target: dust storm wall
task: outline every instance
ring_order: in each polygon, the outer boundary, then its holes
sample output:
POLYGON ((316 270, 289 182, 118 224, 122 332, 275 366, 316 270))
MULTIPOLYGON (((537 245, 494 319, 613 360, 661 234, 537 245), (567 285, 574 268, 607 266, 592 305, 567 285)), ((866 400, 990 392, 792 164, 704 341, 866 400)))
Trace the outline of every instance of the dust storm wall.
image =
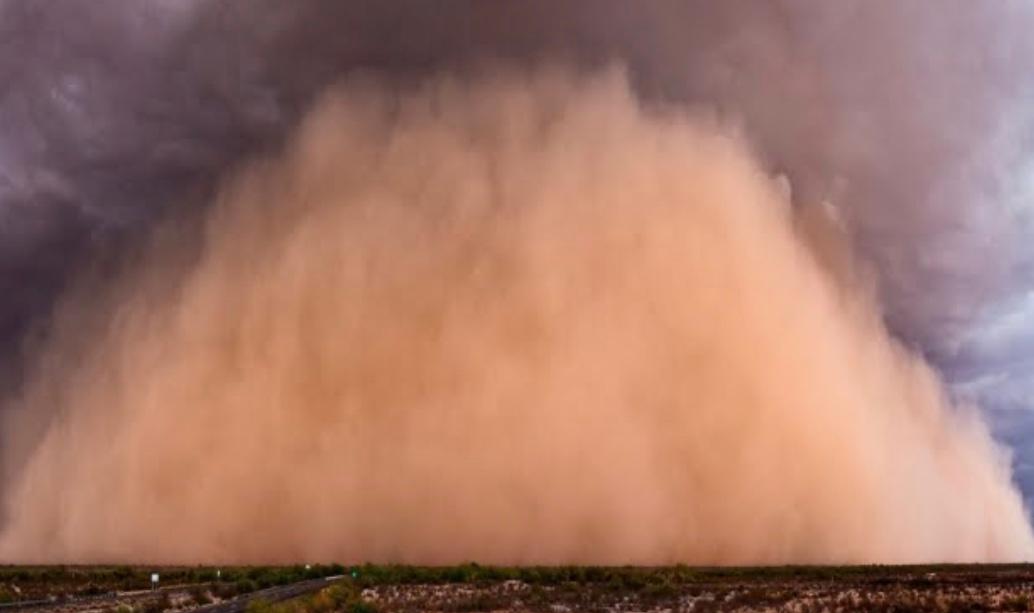
POLYGON ((21 466, 8 498, 0 551, 2 561, 288 561, 715 563, 973 561, 1028 559, 1034 542, 1004 457, 974 413, 949 404, 935 372, 888 334, 865 275, 846 273, 817 250, 838 237, 807 238, 786 181, 763 170, 742 134, 705 113, 640 103, 619 69, 588 75, 545 69, 525 73, 487 70, 475 77, 437 77, 403 91, 367 80, 348 81, 324 95, 280 157, 254 161, 227 179, 205 221, 203 245, 195 259, 174 265, 161 245, 114 285, 82 288, 66 297, 49 340, 39 351, 30 383, 2 414, 5 451, 25 421, 48 416, 39 445, 7 463, 21 466), (92 316, 100 329, 78 325, 92 316))

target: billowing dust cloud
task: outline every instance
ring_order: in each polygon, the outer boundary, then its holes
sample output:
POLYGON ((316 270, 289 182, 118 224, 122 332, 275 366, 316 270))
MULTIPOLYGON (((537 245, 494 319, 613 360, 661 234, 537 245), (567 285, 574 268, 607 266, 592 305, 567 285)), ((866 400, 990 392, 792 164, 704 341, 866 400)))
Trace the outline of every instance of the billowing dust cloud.
POLYGON ((547 71, 431 81, 403 92, 367 82, 342 85, 324 97, 280 159, 255 162, 228 182, 207 221, 201 252, 178 272, 159 248, 116 290, 101 333, 79 326, 97 306, 89 291, 73 296, 3 430, 4 448, 12 448, 28 416, 50 415, 40 443, 20 461, 8 496, 0 559, 26 561, 302 561, 718 563, 969 561, 1030 559, 1034 543, 1005 459, 974 414, 949 405, 934 372, 889 335, 861 274, 839 272, 796 211, 785 182, 764 172, 741 137, 712 118, 640 104, 618 70, 588 77, 547 71))

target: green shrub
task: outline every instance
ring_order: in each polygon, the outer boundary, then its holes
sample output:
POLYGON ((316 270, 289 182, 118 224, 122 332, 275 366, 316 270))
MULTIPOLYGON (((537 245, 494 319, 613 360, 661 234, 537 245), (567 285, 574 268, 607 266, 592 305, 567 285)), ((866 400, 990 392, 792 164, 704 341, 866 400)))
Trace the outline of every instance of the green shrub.
POLYGON ((345 610, 349 613, 378 613, 377 607, 371 603, 365 601, 361 599, 356 599, 347 604, 345 610))
POLYGON ((246 608, 247 613, 272 613, 274 609, 273 605, 267 601, 260 598, 261 599, 256 599, 249 602, 246 608))

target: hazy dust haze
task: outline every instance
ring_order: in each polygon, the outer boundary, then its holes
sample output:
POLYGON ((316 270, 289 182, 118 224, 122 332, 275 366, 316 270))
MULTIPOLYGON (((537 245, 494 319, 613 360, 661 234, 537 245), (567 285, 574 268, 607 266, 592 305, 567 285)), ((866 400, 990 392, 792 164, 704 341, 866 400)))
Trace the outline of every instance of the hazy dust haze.
POLYGON ((0 561, 284 561, 727 563, 969 561, 1030 559, 1034 541, 1006 459, 973 412, 950 406, 934 371, 890 336, 863 276, 828 264, 838 238, 803 221, 784 181, 765 172, 741 136, 710 117, 638 103, 619 70, 590 76, 548 70, 429 81, 403 92, 369 82, 346 83, 325 96, 279 160, 256 161, 227 182, 207 221, 198 258, 178 265, 159 248, 114 291, 110 313, 87 290, 72 294, 26 388, 4 415, 2 450, 15 449, 21 420, 50 414, 42 442, 14 464, 0 561), (101 333, 79 326, 89 312, 108 313, 101 333))

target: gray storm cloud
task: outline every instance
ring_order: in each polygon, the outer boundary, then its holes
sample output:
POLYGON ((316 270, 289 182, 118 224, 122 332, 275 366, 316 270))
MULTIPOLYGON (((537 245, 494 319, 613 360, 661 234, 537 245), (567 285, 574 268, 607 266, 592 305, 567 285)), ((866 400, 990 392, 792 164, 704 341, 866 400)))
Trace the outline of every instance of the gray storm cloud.
POLYGON ((3 447, 34 418, 51 416, 9 492, 0 561, 255 561, 314 559, 438 562, 736 563, 989 561, 1030 559, 1034 541, 1006 459, 975 413, 952 406, 935 372, 888 333, 863 275, 836 276, 829 255, 846 253, 832 224, 794 207, 786 179, 769 175, 740 135, 711 116, 641 103, 619 71, 580 77, 563 70, 487 71, 476 77, 439 77, 402 90, 368 81, 348 83, 325 95, 280 156, 253 162, 225 183, 208 214, 198 258, 183 263, 162 241, 102 299, 94 285, 68 297, 23 393, 5 414, 3 447))

